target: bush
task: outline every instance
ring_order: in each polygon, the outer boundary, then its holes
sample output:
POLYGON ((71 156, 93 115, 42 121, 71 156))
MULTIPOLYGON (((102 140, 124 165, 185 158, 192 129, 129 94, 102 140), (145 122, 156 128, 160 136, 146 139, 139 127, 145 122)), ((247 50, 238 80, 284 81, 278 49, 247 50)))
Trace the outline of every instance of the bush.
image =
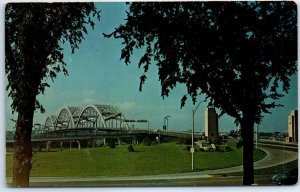
POLYGON ((232 149, 228 146, 225 147, 225 152, 232 151, 232 149))
POLYGON ((223 152, 233 151, 232 150, 228 145, 217 145, 216 147, 216 151, 223 152))
POLYGON ((104 143, 102 142, 95 145, 98 147, 104 147, 104 143))
POLYGON ((214 143, 220 145, 222 144, 222 137, 220 136, 218 136, 217 139, 214 140, 214 143))
POLYGON ((150 146, 151 144, 151 139, 148 137, 147 137, 143 140, 143 144, 146 146, 150 146))
POLYGON ((190 151, 191 147, 192 146, 186 145, 188 146, 185 146, 184 150, 190 151))
POLYGON ((109 139, 108 144, 109 147, 113 149, 114 147, 115 149, 115 140, 113 139, 109 139))
POLYGON ((187 144, 185 145, 191 144, 191 139, 181 138, 179 138, 177 142, 177 144, 187 144))
POLYGON ((243 141, 241 140, 239 140, 236 145, 237 150, 238 149, 242 147, 243 145, 243 141))
POLYGON ((128 152, 134 152, 135 151, 133 145, 131 143, 128 147, 128 152))

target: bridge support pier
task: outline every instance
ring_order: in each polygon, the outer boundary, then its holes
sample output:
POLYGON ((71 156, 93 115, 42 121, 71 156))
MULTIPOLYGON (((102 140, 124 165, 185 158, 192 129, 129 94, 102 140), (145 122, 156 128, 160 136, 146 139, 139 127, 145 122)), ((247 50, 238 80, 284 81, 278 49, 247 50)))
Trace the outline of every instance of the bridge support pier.
POLYGON ((50 144, 51 146, 51 141, 47 141, 46 145, 46 149, 47 151, 51 151, 51 147, 50 144))
POLYGON ((95 148, 96 146, 96 140, 94 139, 90 142, 92 142, 92 148, 95 148))
POLYGON ((77 140, 76 141, 78 144, 78 148, 80 151, 81 147, 80 142, 77 140))
POLYGON ((42 142, 38 142, 38 151, 41 152, 42 150, 42 142))
POLYGON ((138 139, 135 137, 133 137, 133 143, 134 145, 138 144, 138 139))
POLYGON ((159 134, 156 138, 157 142, 160 143, 161 139, 160 135, 159 134))
POLYGON ((104 138, 103 141, 104 146, 106 146, 106 138, 104 138))

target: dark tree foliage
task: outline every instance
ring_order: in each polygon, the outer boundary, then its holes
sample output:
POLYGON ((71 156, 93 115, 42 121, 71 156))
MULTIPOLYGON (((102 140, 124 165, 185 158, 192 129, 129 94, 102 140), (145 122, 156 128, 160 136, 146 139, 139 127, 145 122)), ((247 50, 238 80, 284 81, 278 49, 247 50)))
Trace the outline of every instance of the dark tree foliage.
POLYGON ((54 79, 58 73, 62 71, 67 76, 66 64, 63 59, 63 55, 61 45, 68 41, 73 52, 77 49, 87 30, 86 25, 94 27, 93 16, 100 20, 100 14, 96 9, 93 3, 10 3, 6 5, 5 14, 5 72, 8 80, 7 89, 12 100, 12 108, 18 115, 14 140, 13 186, 28 186, 31 167, 32 148, 31 143, 32 122, 35 109, 40 109, 42 113, 44 109, 36 99, 37 94, 44 93, 46 87, 50 87, 47 83, 48 78, 54 79))
MULTIPOLYGON (((278 106, 277 100, 289 91, 290 83, 290 76, 296 73, 297 67, 297 8, 294 2, 238 2, 173 2, 131 3, 127 14, 126 23, 121 25, 111 34, 105 36, 123 39, 124 47, 121 52, 121 57, 126 64, 130 63, 134 49, 141 49, 145 51, 137 66, 143 67, 145 72, 140 79, 140 90, 146 79, 146 73, 152 63, 158 66, 161 85, 161 93, 163 97, 168 96, 170 91, 179 83, 186 84, 187 92, 195 104, 197 95, 204 94, 210 102, 209 105, 220 109, 222 114, 226 113, 234 118, 241 126, 244 149, 244 185, 253 184, 253 126, 255 122, 260 122, 263 114, 268 113, 270 109, 278 106)), ((188 95, 184 95, 180 103, 183 107, 188 95)))

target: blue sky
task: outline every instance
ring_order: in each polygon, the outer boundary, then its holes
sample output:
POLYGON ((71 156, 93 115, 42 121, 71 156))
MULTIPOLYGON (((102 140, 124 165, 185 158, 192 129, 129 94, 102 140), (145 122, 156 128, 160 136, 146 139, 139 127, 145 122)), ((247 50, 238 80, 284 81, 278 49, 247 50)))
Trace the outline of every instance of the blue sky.
MULTIPOLYGON (((139 93, 139 78, 143 73, 143 69, 138 69, 137 64, 139 53, 137 50, 132 57, 132 64, 127 66, 120 59, 121 41, 113 39, 105 39, 101 33, 111 33, 120 23, 124 22, 126 6, 125 3, 100 3, 96 5, 101 11, 101 21, 96 23, 95 30, 88 30, 88 34, 73 55, 68 45, 64 45, 64 54, 69 76, 59 74, 52 84, 49 78, 50 88, 46 88, 45 95, 39 95, 38 99, 47 111, 43 114, 35 112, 34 122, 43 124, 47 117, 52 114, 57 114, 62 107, 67 106, 84 106, 88 104, 107 104, 117 106, 122 112, 127 119, 146 119, 150 121, 150 127, 157 129, 162 129, 163 121, 163 117, 167 115, 171 116, 169 120, 169 129, 178 130, 187 130, 192 128, 192 111, 195 107, 192 103, 190 99, 188 99, 184 108, 180 109, 180 102, 181 98, 186 92, 185 86, 181 85, 177 86, 171 93, 169 97, 162 99, 160 95, 161 86, 158 78, 157 69, 155 65, 150 66, 150 70, 147 75, 147 80, 143 87, 143 91, 139 93)), ((266 114, 260 129, 265 132, 276 131, 287 132, 287 117, 291 110, 297 109, 297 78, 295 74, 292 78, 290 93, 279 101, 286 106, 272 110, 272 114, 266 114)), ((207 103, 202 103, 195 116, 195 131, 204 130, 204 113, 207 103)), ((226 131, 237 129, 231 117, 224 115, 219 119, 219 131, 226 131)), ((11 99, 6 97, 6 125, 7 129, 13 128, 13 123, 10 119, 16 119, 16 114, 12 116, 10 107, 11 99)), ((147 127, 147 124, 135 124, 135 127, 147 127)), ((203 97, 199 96, 198 102, 203 97)))

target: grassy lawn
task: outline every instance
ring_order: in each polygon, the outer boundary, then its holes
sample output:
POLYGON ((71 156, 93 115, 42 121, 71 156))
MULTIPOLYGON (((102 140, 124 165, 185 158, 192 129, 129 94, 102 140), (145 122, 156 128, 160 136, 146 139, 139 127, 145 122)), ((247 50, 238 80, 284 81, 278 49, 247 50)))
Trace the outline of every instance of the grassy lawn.
MULTIPOLYGON (((183 145, 177 145, 174 143, 164 143, 151 146, 138 145, 134 146, 136 152, 127 152, 127 145, 117 146, 114 150, 106 147, 83 149, 79 150, 77 149, 49 152, 37 152, 34 156, 33 160, 34 160, 31 176, 55 176, 83 177, 106 176, 119 176, 138 175, 157 174, 174 173, 187 172, 191 171, 191 152, 182 149, 186 147, 183 145)), ((196 152, 194 156, 194 167, 195 171, 220 168, 234 166, 242 164, 242 149, 236 149, 234 144, 229 144, 232 150, 228 152, 196 152)), ((11 166, 12 166, 12 154, 6 154, 6 176, 12 176, 11 166)), ((261 158, 265 155, 261 150, 257 150, 254 152, 256 160, 261 158)))

